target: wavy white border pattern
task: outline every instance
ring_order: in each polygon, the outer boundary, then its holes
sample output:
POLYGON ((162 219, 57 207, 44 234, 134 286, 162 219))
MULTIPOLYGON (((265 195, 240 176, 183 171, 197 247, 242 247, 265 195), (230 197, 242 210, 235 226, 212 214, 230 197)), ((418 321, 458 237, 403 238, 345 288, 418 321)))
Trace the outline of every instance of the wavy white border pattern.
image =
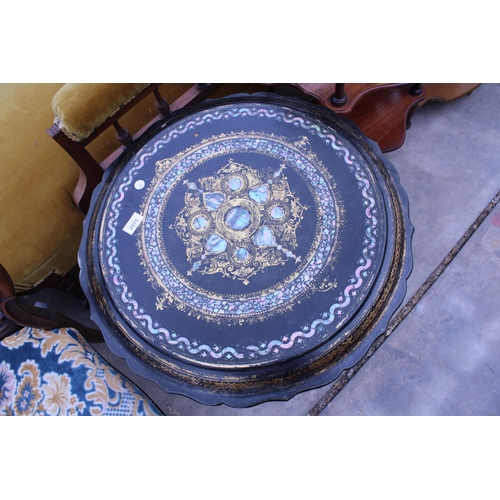
POLYGON ((139 152, 131 161, 132 166, 120 185, 109 210, 106 234, 106 254, 109 274, 115 286, 121 288, 121 299, 136 320, 152 334, 165 341, 171 346, 194 355, 198 354, 203 358, 210 356, 215 359, 230 361, 234 358, 241 360, 247 356, 251 359, 273 353, 278 354, 281 349, 290 349, 297 343, 301 343, 306 339, 311 338, 326 325, 332 324, 336 317, 342 315, 342 309, 348 306, 362 284, 372 263, 370 257, 372 249, 376 246, 375 232, 378 221, 372 211, 375 205, 375 199, 369 195, 370 184, 359 164, 354 159, 347 148, 329 131, 299 116, 268 108, 252 106, 239 108, 229 106, 220 110, 199 115, 194 118, 183 121, 176 127, 168 131, 167 135, 159 139, 139 152), (338 297, 338 301, 308 326, 289 335, 284 335, 281 339, 245 347, 246 352, 239 352, 232 347, 210 346, 205 344, 199 345, 196 340, 191 341, 185 337, 180 337, 174 332, 170 333, 151 318, 132 296, 124 280, 116 253, 117 234, 116 229, 118 222, 119 210, 136 173, 142 169, 148 158, 154 155, 167 143, 190 130, 211 121, 237 117, 247 115, 271 118, 291 124, 316 134, 335 150, 342 155, 345 163, 355 170, 354 174, 365 200, 367 223, 365 244, 359 264, 350 283, 338 297))
POLYGON ((323 214, 321 221, 320 241, 314 254, 302 269, 300 275, 279 289, 272 288, 257 297, 249 297, 234 301, 228 306, 227 301, 218 297, 208 296, 199 299, 199 294, 180 280, 164 259, 159 248, 158 233, 158 207, 163 199, 167 198, 167 193, 198 159, 204 154, 210 155, 214 143, 210 143, 203 147, 201 151, 188 156, 168 171, 156 188, 150 202, 145 211, 144 239, 148 242, 148 247, 143 250, 161 282, 168 283, 169 289, 181 303, 193 310, 195 314, 208 315, 213 314, 215 310, 220 311, 228 318, 235 320, 249 316, 255 311, 271 311, 290 303, 298 296, 303 293, 323 268, 328 254, 333 247, 336 231, 331 229, 336 219, 334 199, 325 179, 314 165, 303 155, 299 155, 290 148, 268 138, 264 141, 256 137, 244 141, 239 137, 230 136, 217 143, 216 151, 231 151, 235 144, 242 144, 245 151, 260 153, 271 150, 277 155, 290 160, 294 167, 301 172, 316 189, 323 214))

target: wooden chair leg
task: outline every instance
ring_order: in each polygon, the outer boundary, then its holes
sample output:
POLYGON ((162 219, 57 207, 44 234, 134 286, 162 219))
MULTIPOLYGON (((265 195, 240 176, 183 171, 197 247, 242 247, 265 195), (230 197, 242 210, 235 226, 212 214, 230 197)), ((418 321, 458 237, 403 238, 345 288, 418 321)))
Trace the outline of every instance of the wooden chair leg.
POLYGON ((11 320, 7 318, 0 312, 0 340, 17 331, 22 327, 11 320))
POLYGON ((104 342, 102 334, 99 330, 90 328, 54 310, 37 307, 25 302, 23 299, 16 295, 13 282, 10 276, 4 267, 0 263, 0 310, 5 320, 1 331, 2 338, 15 330, 12 324, 50 330, 57 328, 69 327, 77 329, 89 342, 94 343, 104 342))

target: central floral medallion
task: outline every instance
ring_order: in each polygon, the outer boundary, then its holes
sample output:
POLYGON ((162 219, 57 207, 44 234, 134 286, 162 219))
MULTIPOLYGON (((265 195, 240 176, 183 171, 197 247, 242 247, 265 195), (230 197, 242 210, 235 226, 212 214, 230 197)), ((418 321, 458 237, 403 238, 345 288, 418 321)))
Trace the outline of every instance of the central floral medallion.
POLYGON ((287 179, 284 175, 285 166, 281 165, 276 169, 261 171, 231 160, 214 175, 193 181, 186 180, 185 205, 176 218, 175 230, 186 246, 186 257, 192 265, 188 275, 198 272, 205 274, 221 273, 225 276, 240 280, 247 285, 250 278, 267 267, 281 265, 290 259, 300 263, 300 256, 294 254, 297 244, 296 231, 300 224, 303 212, 307 207, 302 205, 290 189, 287 179))

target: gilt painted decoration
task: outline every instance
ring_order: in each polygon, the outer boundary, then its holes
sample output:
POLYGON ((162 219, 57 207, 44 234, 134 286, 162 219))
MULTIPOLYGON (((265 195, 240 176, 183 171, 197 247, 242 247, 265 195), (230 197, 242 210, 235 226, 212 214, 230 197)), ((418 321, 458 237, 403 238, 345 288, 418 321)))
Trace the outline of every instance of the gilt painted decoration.
MULTIPOLYGON (((320 361, 323 348, 332 359, 327 362, 334 367, 336 351, 340 361, 374 329, 366 323, 371 315, 381 316, 400 282, 407 257, 409 225, 401 208, 397 189, 391 186, 392 178, 376 166, 387 164, 355 143, 358 136, 371 148, 357 129, 351 129, 326 110, 266 95, 262 98, 238 97, 201 105, 168 121, 108 176, 87 223, 89 236, 82 246, 81 259, 88 262, 89 294, 100 299, 95 314, 109 325, 113 341, 132 351, 139 362, 158 372, 169 390, 170 382, 197 386, 192 391, 229 394, 225 401, 233 402, 234 383, 260 394, 265 388, 250 389, 248 378, 260 373, 274 377, 289 366, 320 361)), ((212 396, 191 396, 213 404, 212 396)))

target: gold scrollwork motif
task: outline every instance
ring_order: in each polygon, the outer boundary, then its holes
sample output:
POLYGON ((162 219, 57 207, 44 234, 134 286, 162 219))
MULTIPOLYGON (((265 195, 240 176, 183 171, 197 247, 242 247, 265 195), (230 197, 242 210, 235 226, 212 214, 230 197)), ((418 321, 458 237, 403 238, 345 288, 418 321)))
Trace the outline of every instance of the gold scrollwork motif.
POLYGON ((250 278, 267 267, 280 265, 293 258, 298 263, 302 258, 292 252, 297 246, 296 231, 307 209, 292 192, 284 173, 286 166, 282 164, 276 169, 262 172, 231 160, 214 175, 193 181, 184 180, 187 189, 184 199, 185 205, 177 216, 174 226, 177 233, 186 246, 186 256, 192 266, 187 275, 197 272, 204 274, 220 273, 248 284, 250 278))
POLYGON ((340 243, 336 237, 343 220, 343 204, 335 194, 337 186, 329 171, 310 149, 307 138, 302 138, 300 144, 292 143, 289 138, 258 132, 233 132, 214 136, 156 163, 156 174, 141 206, 141 213, 145 213, 145 224, 141 225, 137 244, 142 265, 150 283, 157 292, 156 310, 172 307, 209 322, 232 324, 252 323, 289 310, 316 291, 315 281, 333 269, 340 243), (247 285, 265 267, 282 265, 294 260, 294 267, 287 276, 266 288, 247 293, 225 293, 195 284, 190 278, 195 273, 213 274, 218 273, 247 285), (304 255, 295 255, 298 245, 296 233, 300 227, 304 211, 312 208, 302 204, 291 190, 283 171, 290 167, 305 181, 314 200, 314 234, 304 255), (167 241, 162 224, 167 206, 173 191, 184 187, 184 204, 167 228, 184 243, 189 270, 181 274, 169 256, 167 241), (249 152, 269 160, 269 164, 277 167, 256 170, 235 161, 229 155, 249 152), (219 158, 225 158, 213 175, 196 179, 188 176, 202 165, 219 158), (257 245, 274 241, 276 245, 257 245))

